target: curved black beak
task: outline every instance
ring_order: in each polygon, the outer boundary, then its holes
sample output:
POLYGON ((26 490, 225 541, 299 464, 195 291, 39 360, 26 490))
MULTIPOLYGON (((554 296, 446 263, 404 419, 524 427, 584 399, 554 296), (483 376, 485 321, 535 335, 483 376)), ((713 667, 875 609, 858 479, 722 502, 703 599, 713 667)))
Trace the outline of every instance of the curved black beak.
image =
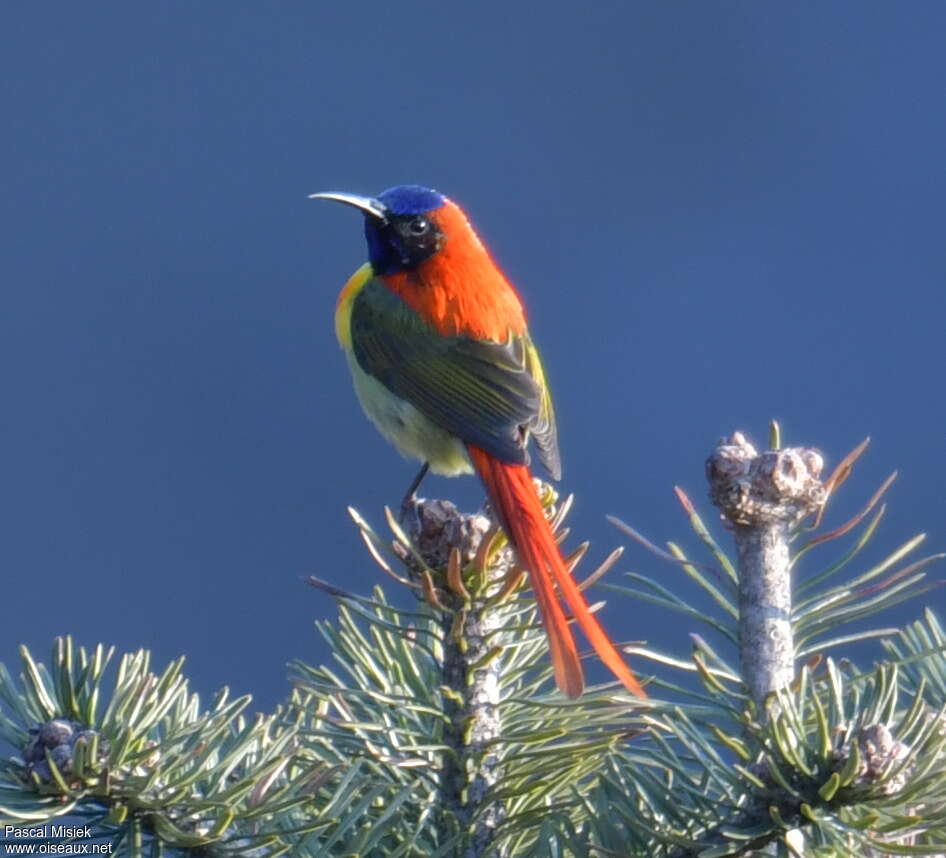
POLYGON ((308 195, 310 199, 324 199, 339 202, 357 208, 370 215, 380 220, 382 224, 387 223, 390 213, 387 207, 377 199, 344 192, 321 192, 308 195))

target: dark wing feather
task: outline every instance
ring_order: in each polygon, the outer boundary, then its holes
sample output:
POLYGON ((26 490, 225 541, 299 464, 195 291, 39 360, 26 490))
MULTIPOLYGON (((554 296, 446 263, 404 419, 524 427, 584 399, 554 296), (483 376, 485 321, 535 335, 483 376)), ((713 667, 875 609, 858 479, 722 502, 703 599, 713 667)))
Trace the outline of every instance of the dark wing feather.
POLYGON ((442 336, 381 282, 376 280, 367 283, 353 303, 350 325, 353 352, 361 368, 446 431, 506 462, 524 464, 529 461, 526 445, 530 433, 536 439, 540 460, 557 479, 559 469, 554 417, 550 399, 536 351, 527 336, 511 336, 507 343, 442 336))
POLYGON ((561 480, 561 463, 558 445, 557 430, 553 404, 537 349, 531 342, 526 342, 526 368, 538 384, 541 393, 539 410, 530 428, 531 435, 536 445, 539 458, 543 465, 554 480, 561 480))

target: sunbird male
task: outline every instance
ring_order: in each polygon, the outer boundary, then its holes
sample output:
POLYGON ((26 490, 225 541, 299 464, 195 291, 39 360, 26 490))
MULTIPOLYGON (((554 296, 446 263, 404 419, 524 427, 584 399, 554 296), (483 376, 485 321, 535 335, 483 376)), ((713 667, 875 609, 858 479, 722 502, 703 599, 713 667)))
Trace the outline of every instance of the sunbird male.
POLYGON ((561 471, 554 412, 539 355, 529 335, 521 300, 480 241, 460 207, 437 191, 412 184, 386 189, 375 198, 333 192, 310 195, 350 205, 364 212, 369 261, 347 281, 338 299, 335 321, 336 335, 347 356, 357 395, 367 415, 403 455, 425 463, 408 493, 411 497, 427 470, 450 476, 476 471, 521 565, 527 569, 548 639, 556 684, 572 699, 581 695, 584 683, 579 655, 555 587, 602 660, 633 694, 647 696, 597 620, 569 572, 545 515, 529 469, 529 442, 533 442, 540 461, 556 481, 561 471))

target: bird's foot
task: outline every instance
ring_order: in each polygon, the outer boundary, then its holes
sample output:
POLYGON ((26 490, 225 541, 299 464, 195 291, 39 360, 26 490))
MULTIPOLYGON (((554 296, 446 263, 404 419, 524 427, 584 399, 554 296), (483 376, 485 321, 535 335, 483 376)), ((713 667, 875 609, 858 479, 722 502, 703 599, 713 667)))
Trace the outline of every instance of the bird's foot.
POLYGON ((402 523, 408 520, 408 516, 413 514, 418 503, 417 491, 421 484, 429 469, 429 464, 425 462, 416 476, 410 485, 401 503, 399 519, 402 523))

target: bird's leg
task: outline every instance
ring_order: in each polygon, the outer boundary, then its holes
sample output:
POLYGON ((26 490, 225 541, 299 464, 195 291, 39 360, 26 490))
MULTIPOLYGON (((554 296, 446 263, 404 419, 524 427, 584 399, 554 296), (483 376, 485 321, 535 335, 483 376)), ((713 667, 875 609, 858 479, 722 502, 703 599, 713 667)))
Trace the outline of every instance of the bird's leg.
POLYGON ((425 461, 421 468, 411 483, 401 503, 401 518, 404 518, 416 500, 416 493, 422 482, 429 470, 429 463, 425 461))

